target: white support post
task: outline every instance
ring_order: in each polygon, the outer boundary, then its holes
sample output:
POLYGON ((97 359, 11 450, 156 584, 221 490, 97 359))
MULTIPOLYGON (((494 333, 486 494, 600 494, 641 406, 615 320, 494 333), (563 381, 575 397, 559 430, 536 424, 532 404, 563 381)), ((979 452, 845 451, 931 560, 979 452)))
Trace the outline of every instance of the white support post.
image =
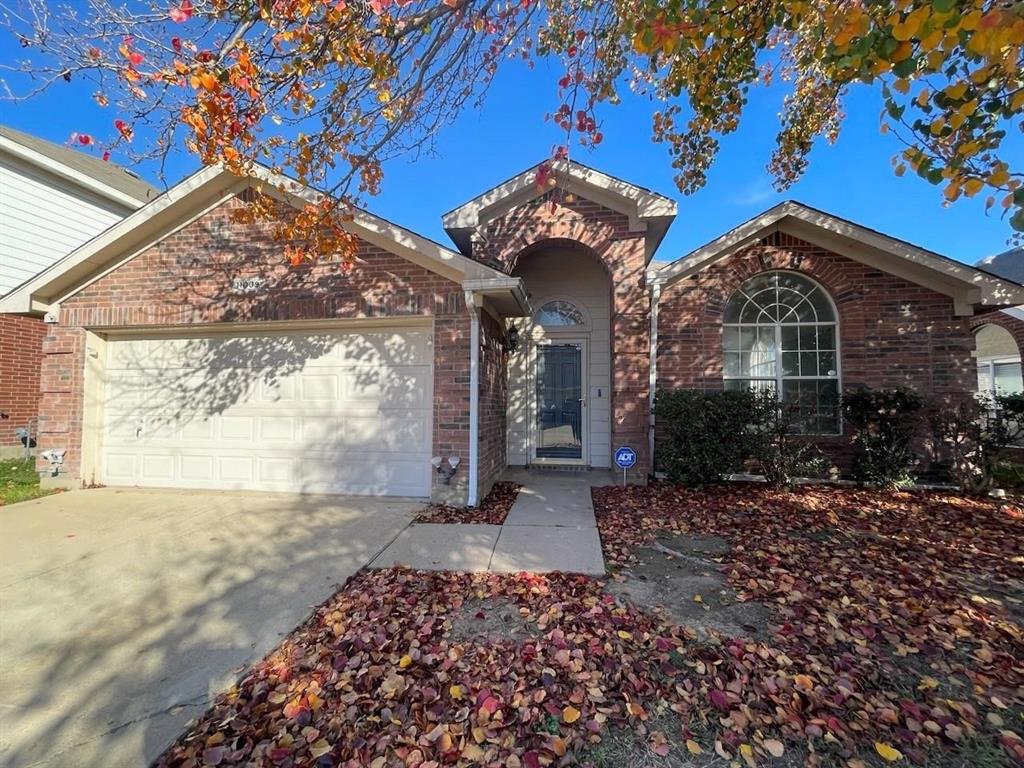
POLYGON ((661 282, 652 282, 651 287, 651 306, 650 310, 651 324, 649 336, 650 341, 649 362, 649 433, 648 437, 649 449, 650 475, 654 475, 655 433, 655 401, 657 381, 658 315, 662 286, 661 282))
POLYGON ((478 503, 479 443, 479 358, 480 336, 480 317, 475 294, 467 290, 464 294, 471 321, 470 348, 470 366, 469 463, 469 482, 467 505, 474 508, 478 503))

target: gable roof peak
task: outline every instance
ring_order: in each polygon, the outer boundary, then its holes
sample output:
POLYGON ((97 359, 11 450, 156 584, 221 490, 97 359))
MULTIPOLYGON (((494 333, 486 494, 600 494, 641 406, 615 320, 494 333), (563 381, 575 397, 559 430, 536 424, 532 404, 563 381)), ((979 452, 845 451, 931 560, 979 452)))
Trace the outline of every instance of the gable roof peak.
POLYGON ((953 298, 957 315, 971 315, 977 306, 1002 307, 1024 303, 1024 286, 954 260, 943 255, 816 208, 796 200, 786 200, 757 215, 717 238, 672 262, 647 271, 648 280, 655 284, 669 285, 700 272, 708 267, 775 232, 783 232, 830 251, 932 289, 953 298))
POLYGON ((445 230, 463 253, 470 254, 472 234, 512 209, 547 193, 551 187, 537 183, 539 172, 546 164, 555 183, 587 199, 628 216, 633 229, 647 232, 651 245, 650 254, 659 243, 678 212, 675 201, 644 187, 605 173, 573 159, 543 161, 536 164, 444 214, 441 219, 445 230))

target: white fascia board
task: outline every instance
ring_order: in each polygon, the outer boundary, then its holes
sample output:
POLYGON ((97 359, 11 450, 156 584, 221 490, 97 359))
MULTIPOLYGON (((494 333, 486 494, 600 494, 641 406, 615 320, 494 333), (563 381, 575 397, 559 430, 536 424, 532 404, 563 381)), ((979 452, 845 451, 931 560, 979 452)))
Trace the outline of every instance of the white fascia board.
MULTIPOLYGON (((552 162, 552 172, 565 178, 568 189, 630 217, 632 224, 654 218, 673 217, 678 213, 676 203, 670 199, 571 161, 552 162)), ((522 203, 546 193, 547 189, 538 187, 535 181, 538 164, 445 214, 442 218, 443 227, 450 230, 473 229, 522 203)))
POLYGON ((510 297, 517 309, 516 314, 523 316, 531 314, 532 310, 522 278, 509 276, 502 277, 465 280, 462 285, 463 289, 474 294, 487 297, 497 295, 510 297))
POLYGON ((156 227, 163 218, 171 216, 175 212, 168 210, 219 181, 221 176, 229 176, 234 184, 238 180, 219 167, 210 166, 200 170, 79 247, 0 299, 0 313, 28 313, 41 303, 46 304, 61 292, 61 278, 91 269, 101 269, 127 247, 125 243, 141 227, 156 227))
MULTIPOLYGON (((503 273, 479 263, 411 231, 361 209, 354 209, 347 229, 363 239, 457 282, 469 277, 502 277, 503 273)), ((263 166, 254 166, 252 176, 270 186, 266 192, 278 192, 289 204, 318 203, 324 199, 325 193, 279 174, 263 166)))
POLYGON ((689 276, 775 230, 789 231, 811 242, 819 241, 825 247, 842 247, 842 255, 868 262, 869 251, 888 258, 884 265, 875 258, 870 259, 872 266, 887 269, 895 274, 907 274, 908 278, 920 282, 921 276, 931 272, 931 284, 946 288, 941 292, 951 295, 956 292, 958 301, 974 304, 1024 304, 1024 286, 992 276, 929 251, 792 201, 788 201, 774 207, 678 260, 648 273, 649 279, 667 285, 689 276))
POLYGON ((32 165, 66 179, 99 195, 134 210, 143 206, 149 201, 134 197, 103 183, 92 177, 33 150, 5 136, 0 136, 0 149, 32 165))

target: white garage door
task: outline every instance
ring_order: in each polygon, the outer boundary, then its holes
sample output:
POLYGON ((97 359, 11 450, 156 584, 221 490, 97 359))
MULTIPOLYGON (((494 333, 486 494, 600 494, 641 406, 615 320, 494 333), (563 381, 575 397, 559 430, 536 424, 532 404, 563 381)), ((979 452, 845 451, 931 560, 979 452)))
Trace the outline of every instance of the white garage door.
POLYGON ((108 342, 101 474, 106 484, 185 488, 235 489, 412 496, 429 496, 432 410, 432 348, 429 328, 404 328, 333 332, 324 331, 202 337, 117 340, 108 342))

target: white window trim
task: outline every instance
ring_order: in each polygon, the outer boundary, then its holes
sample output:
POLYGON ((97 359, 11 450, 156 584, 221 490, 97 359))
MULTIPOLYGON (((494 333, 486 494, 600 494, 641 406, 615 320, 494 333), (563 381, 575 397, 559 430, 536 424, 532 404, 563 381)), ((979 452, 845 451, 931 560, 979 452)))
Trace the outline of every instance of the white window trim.
MULTIPOLYGON (((1008 356, 982 359, 977 361, 977 368, 980 369, 983 367, 987 368, 990 385, 987 391, 982 391, 979 386, 978 391, 978 395, 985 395, 993 399, 998 396, 995 387, 995 366, 1003 364, 1015 364, 1022 365, 1022 370, 1023 368, 1021 356, 1008 356)), ((1022 375, 1024 375, 1024 370, 1022 371, 1022 375)))
MULTIPOLYGON (((832 321, 760 323, 722 323, 723 337, 720 348, 722 352, 722 367, 723 382, 734 381, 774 381, 777 400, 782 403, 783 381, 836 381, 837 396, 842 397, 842 366, 840 313, 831 295, 820 282, 803 273, 790 270, 767 270, 755 274, 744 280, 730 295, 726 302, 726 307, 749 280, 762 275, 778 273, 794 274, 816 287, 826 299, 836 320, 832 321), (787 376, 783 375, 782 352, 782 328, 786 326, 794 327, 825 326, 832 326, 834 330, 836 364, 834 377, 818 376, 787 376), (727 375, 725 371, 725 361, 724 332, 726 328, 774 328, 776 356, 774 377, 739 376, 727 375)), ((835 437, 843 434, 841 411, 837 402, 836 432, 807 432, 803 435, 835 437)))

